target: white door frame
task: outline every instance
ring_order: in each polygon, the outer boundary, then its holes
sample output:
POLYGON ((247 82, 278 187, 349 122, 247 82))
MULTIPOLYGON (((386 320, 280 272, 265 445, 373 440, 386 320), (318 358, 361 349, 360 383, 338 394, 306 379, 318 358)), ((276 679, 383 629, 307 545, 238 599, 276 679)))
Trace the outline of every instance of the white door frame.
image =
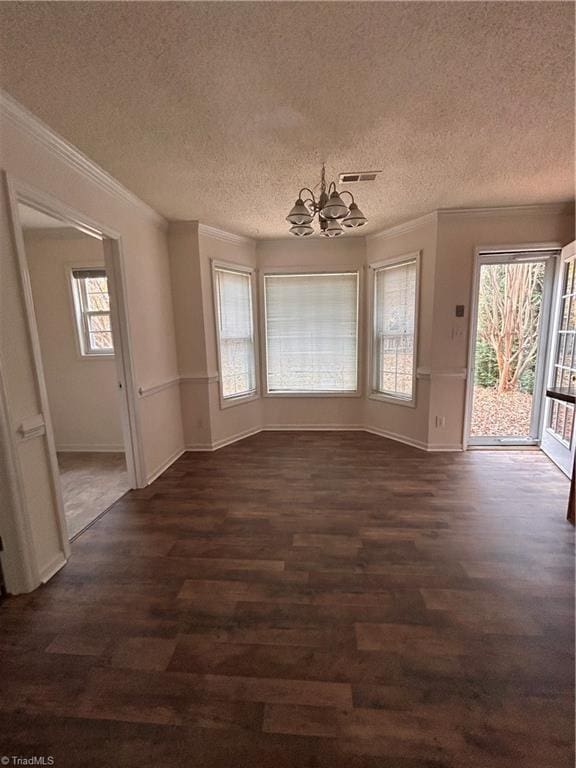
MULTIPOLYGON (((565 265, 576 259, 576 240, 562 248, 555 276, 553 307, 548 339, 548 357, 546 371, 545 388, 552 385, 559 340, 558 331, 560 324, 562 309, 562 284, 565 265)), ((554 401, 550 398, 545 398, 546 402, 542 410, 542 433, 541 448, 552 461, 570 478, 572 477, 574 452, 576 448, 576 428, 574 428, 571 443, 568 449, 561 445, 560 441, 549 431, 546 425, 550 410, 554 401), (563 455, 564 450, 568 450, 571 454, 567 465, 563 455)))
MULTIPOLYGON (((468 346, 468 369, 465 404, 465 414, 462 439, 464 450, 470 448, 470 430, 472 414, 475 373, 475 353, 478 317, 478 307, 481 265, 502 254, 517 252, 533 252, 535 257, 542 251, 560 251, 562 246, 557 242, 545 242, 543 243, 532 243, 497 245, 477 246, 474 251, 473 270, 473 276, 470 299, 470 312, 468 346)), ((547 341, 552 303, 552 292, 550 289, 546 302, 546 307, 542 306, 541 311, 545 326, 540 328, 540 339, 547 341)), ((549 350, 546 350, 546 358, 540 361, 537 386, 543 390, 549 365, 549 350)), ((540 407, 540 411, 537 417, 539 425, 538 432, 541 432, 544 408, 540 407)))
POLYGON ((121 394, 119 398, 125 451, 129 483, 132 488, 145 487, 146 481, 142 445, 136 401, 135 381, 128 320, 126 286, 121 238, 118 233, 60 202, 55 198, 9 175, 4 173, 25 311, 33 355, 35 379, 44 421, 52 480, 52 492, 57 514, 61 545, 67 559, 71 553, 66 523, 51 415, 43 367, 28 264, 18 209, 18 204, 24 204, 62 221, 64 225, 71 226, 102 241, 110 295, 111 321, 114 343, 118 384, 121 394))

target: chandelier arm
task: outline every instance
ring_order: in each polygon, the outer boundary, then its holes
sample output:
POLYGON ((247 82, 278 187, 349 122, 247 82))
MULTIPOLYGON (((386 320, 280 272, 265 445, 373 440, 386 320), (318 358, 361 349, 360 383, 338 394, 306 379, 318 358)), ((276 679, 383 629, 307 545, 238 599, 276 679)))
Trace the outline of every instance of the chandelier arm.
POLYGON ((333 181, 329 183, 328 190, 328 195, 330 198, 331 191, 337 191, 335 182, 333 181))
POLYGON ((298 197, 301 198, 304 191, 308 192, 311 196, 312 201, 316 204, 316 200, 314 194, 312 190, 306 187, 305 187, 300 190, 298 197))
POLYGON ((355 203, 354 197, 352 193, 347 190, 343 190, 339 193, 341 197, 344 194, 346 194, 350 196, 352 200, 352 203, 355 203))

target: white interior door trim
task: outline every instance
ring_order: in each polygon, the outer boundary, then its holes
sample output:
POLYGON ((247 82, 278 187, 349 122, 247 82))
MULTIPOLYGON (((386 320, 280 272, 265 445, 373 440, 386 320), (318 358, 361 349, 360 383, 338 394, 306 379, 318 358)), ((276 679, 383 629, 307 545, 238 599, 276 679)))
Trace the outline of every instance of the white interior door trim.
MULTIPOLYGON (((70 550, 59 476, 53 429, 42 362, 40 345, 29 272, 18 208, 18 204, 25 204, 62 221, 65 226, 72 226, 103 242, 106 268, 108 272, 111 301, 111 317, 115 346, 115 355, 119 387, 123 391, 120 399, 126 457, 129 480, 132 487, 144 487, 146 483, 141 436, 137 409, 133 358, 131 352, 123 255, 120 234, 92 220, 50 196, 4 173, 21 285, 22 295, 33 354, 35 381, 46 428, 46 437, 52 480, 53 499, 57 511, 59 536, 64 557, 69 558, 70 550)), ((15 432, 11 429, 11 441, 16 439, 15 432)), ((23 496, 20 503, 25 504, 23 496)))

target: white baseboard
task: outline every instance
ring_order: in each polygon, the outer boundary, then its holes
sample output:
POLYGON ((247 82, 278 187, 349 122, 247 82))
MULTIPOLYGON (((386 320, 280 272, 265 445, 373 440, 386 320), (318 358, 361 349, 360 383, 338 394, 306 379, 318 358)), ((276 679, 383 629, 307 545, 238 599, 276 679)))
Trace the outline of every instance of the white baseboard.
POLYGON ((400 443, 426 451, 428 448, 427 444, 421 441, 403 435, 378 428, 370 427, 363 427, 364 431, 384 438, 393 440, 400 443))
POLYGON ((148 475, 146 479, 146 485, 150 485, 155 480, 170 466, 179 458, 185 453, 187 449, 185 448, 183 449, 179 449, 173 454, 165 461, 148 475))
POLYGON ((229 437, 218 440, 211 443, 203 444, 187 444, 185 448, 186 451, 197 452, 207 451, 211 452, 249 437, 261 432, 263 428, 259 427, 237 433, 229 437))
POLYGON ((296 432, 305 431, 315 432, 322 431, 343 431, 366 432, 428 452, 456 452, 465 450, 461 444, 429 444, 400 434, 377 428, 358 425, 336 425, 332 424, 322 425, 278 425, 266 425, 260 428, 252 429, 212 443, 187 444, 184 450, 192 452, 212 452, 261 432, 276 431, 296 432))
POLYGON ((317 425, 319 424, 311 425, 307 424, 297 425, 286 425, 277 424, 263 426, 261 431, 365 431, 365 428, 361 425, 347 425, 341 424, 337 425, 333 424, 317 425))
POLYGON ((40 570, 39 577, 42 583, 46 583, 51 578, 68 562, 63 552, 59 552, 49 563, 40 570))
POLYGON ((252 436, 261 432, 263 428, 258 427, 233 435, 233 436, 216 441, 212 445, 212 450, 216 450, 239 441, 252 436))
POLYGON ((103 453, 122 453, 126 450, 123 444, 65 444, 56 446, 56 452, 60 453, 77 452, 82 453, 86 452, 103 453))

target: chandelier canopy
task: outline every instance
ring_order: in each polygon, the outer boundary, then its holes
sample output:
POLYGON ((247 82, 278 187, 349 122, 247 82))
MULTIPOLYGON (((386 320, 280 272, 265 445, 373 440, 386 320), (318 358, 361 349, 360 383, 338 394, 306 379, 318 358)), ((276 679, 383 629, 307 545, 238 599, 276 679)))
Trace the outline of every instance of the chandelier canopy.
POLYGON ((320 191, 318 200, 309 188, 302 188, 294 205, 286 219, 291 224, 290 231, 294 236, 305 237, 313 234, 314 230, 311 224, 317 214, 321 234, 327 237, 337 237, 344 234, 344 227, 350 229, 362 226, 368 221, 355 202, 353 195, 348 190, 337 191, 335 182, 326 185, 324 164, 321 172, 320 191), (342 199, 342 195, 347 195, 352 199, 348 206, 342 199), (304 197, 302 193, 307 193, 310 197, 304 197))

